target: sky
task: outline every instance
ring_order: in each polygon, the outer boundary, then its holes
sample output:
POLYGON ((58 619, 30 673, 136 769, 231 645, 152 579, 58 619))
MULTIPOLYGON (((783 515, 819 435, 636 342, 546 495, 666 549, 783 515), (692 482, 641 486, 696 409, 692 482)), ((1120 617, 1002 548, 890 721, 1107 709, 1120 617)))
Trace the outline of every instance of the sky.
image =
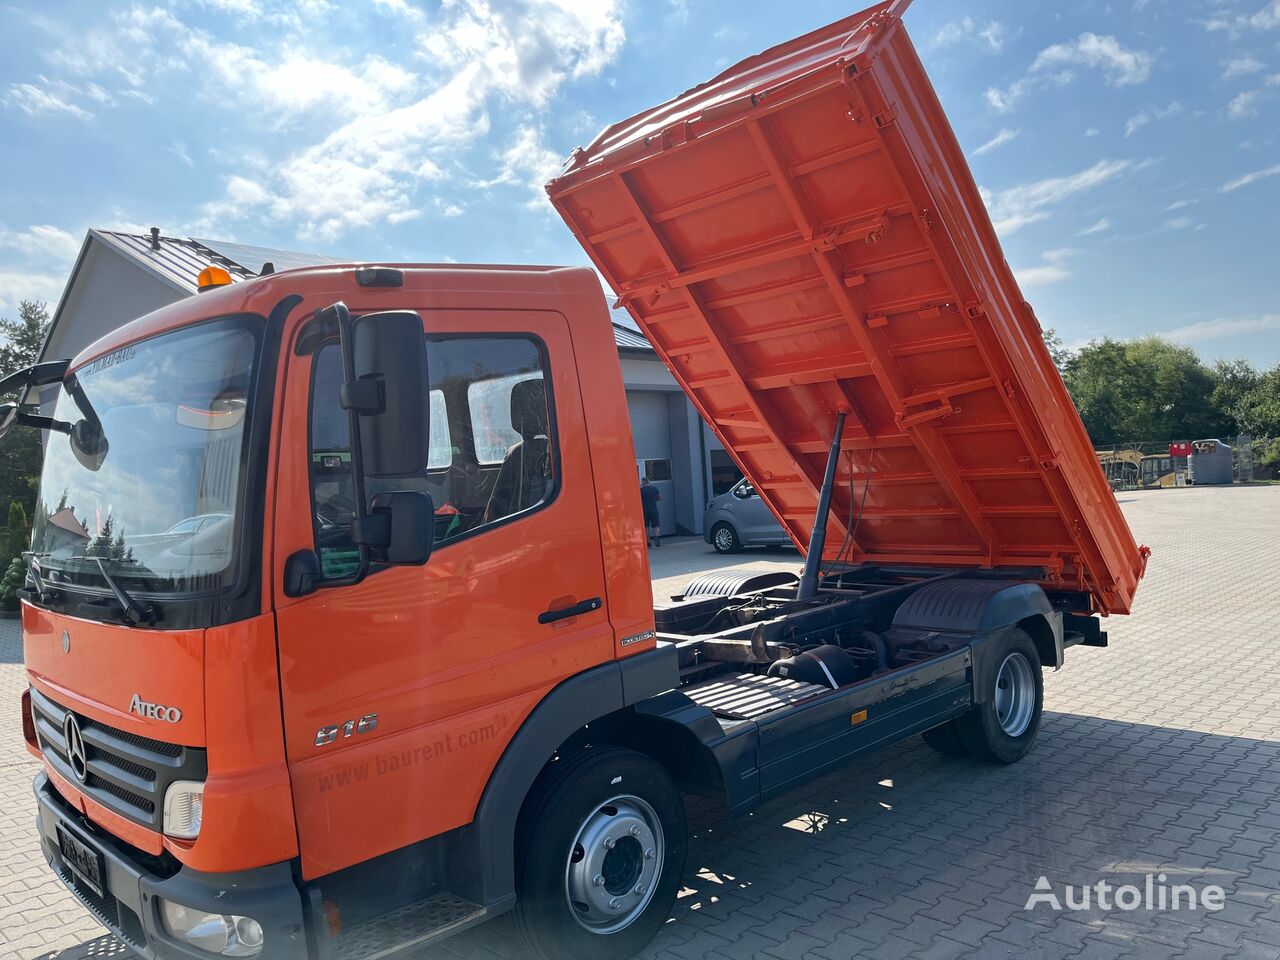
MULTIPOLYGON (((0 315, 13 316, 22 297, 56 302, 88 227, 221 239, 368 260, 586 264, 586 257, 547 203, 542 187, 568 154, 608 124, 667 99, 742 58, 855 11, 857 5, 823 0, 456 0, 331 0, 152 0, 135 4, 76 0, 6 5, 0 0, 7 39, 0 71, 0 315)), ((1159 334, 1191 345, 1206 359, 1245 357, 1261 367, 1280 362, 1280 264, 1273 232, 1280 214, 1280 0, 1116 0, 1053 5, 1015 0, 917 0, 904 19, 986 199, 1009 261, 1039 318, 1075 347, 1095 338, 1159 334)))

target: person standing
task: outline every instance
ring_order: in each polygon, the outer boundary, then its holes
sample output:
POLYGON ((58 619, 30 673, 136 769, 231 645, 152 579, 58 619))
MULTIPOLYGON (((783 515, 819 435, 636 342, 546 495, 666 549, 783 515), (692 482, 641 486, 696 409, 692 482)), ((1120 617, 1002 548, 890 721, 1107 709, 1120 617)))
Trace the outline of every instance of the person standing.
POLYGON ((646 477, 641 480, 641 495, 645 528, 649 546, 661 547, 660 532, 660 518, 658 506, 661 495, 657 488, 650 483, 649 479, 646 477))

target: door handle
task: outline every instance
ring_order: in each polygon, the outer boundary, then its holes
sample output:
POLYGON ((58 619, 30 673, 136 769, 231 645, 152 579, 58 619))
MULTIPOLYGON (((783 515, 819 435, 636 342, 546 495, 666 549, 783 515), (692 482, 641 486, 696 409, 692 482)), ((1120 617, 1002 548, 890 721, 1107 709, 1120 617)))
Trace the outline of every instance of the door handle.
POLYGON ((538 622, 543 625, 590 612, 600 608, 602 604, 601 598, 594 597, 570 606, 556 610, 548 610, 538 615, 538 622))

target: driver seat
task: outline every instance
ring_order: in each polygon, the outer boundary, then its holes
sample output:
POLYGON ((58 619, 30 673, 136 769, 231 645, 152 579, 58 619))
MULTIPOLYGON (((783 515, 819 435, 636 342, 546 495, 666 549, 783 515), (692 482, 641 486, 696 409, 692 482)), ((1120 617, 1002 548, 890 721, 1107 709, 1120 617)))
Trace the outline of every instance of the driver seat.
POLYGON ((485 522, 490 522, 521 511, 541 502, 549 493, 552 483, 547 401, 543 378, 520 381, 514 385, 511 395, 511 426, 522 438, 507 451, 498 473, 485 513, 485 522))

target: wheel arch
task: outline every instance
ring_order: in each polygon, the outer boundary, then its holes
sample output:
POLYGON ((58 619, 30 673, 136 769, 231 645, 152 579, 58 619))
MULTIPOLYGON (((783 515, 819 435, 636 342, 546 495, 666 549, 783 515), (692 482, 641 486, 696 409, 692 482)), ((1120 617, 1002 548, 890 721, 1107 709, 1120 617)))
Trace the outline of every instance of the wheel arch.
POLYGON ((1055 609, 1039 584, 998 579, 955 578, 926 585, 911 595, 894 614, 893 627, 898 628, 971 635, 970 646, 973 653, 974 703, 982 703, 991 698, 989 670, 984 669, 987 659, 997 655, 1001 640, 1010 629, 1021 629, 1031 637, 1043 666, 1059 669, 1063 662, 1063 621, 1061 611, 1055 609))
POLYGON ((598 725, 610 728, 611 718, 679 685, 676 649, 667 643, 649 651, 600 665, 562 681, 542 699, 517 730, 492 771, 471 823, 464 830, 469 837, 468 848, 475 853, 474 874, 465 879, 472 898, 499 911, 514 903, 516 826, 529 792, 558 751, 598 725))

